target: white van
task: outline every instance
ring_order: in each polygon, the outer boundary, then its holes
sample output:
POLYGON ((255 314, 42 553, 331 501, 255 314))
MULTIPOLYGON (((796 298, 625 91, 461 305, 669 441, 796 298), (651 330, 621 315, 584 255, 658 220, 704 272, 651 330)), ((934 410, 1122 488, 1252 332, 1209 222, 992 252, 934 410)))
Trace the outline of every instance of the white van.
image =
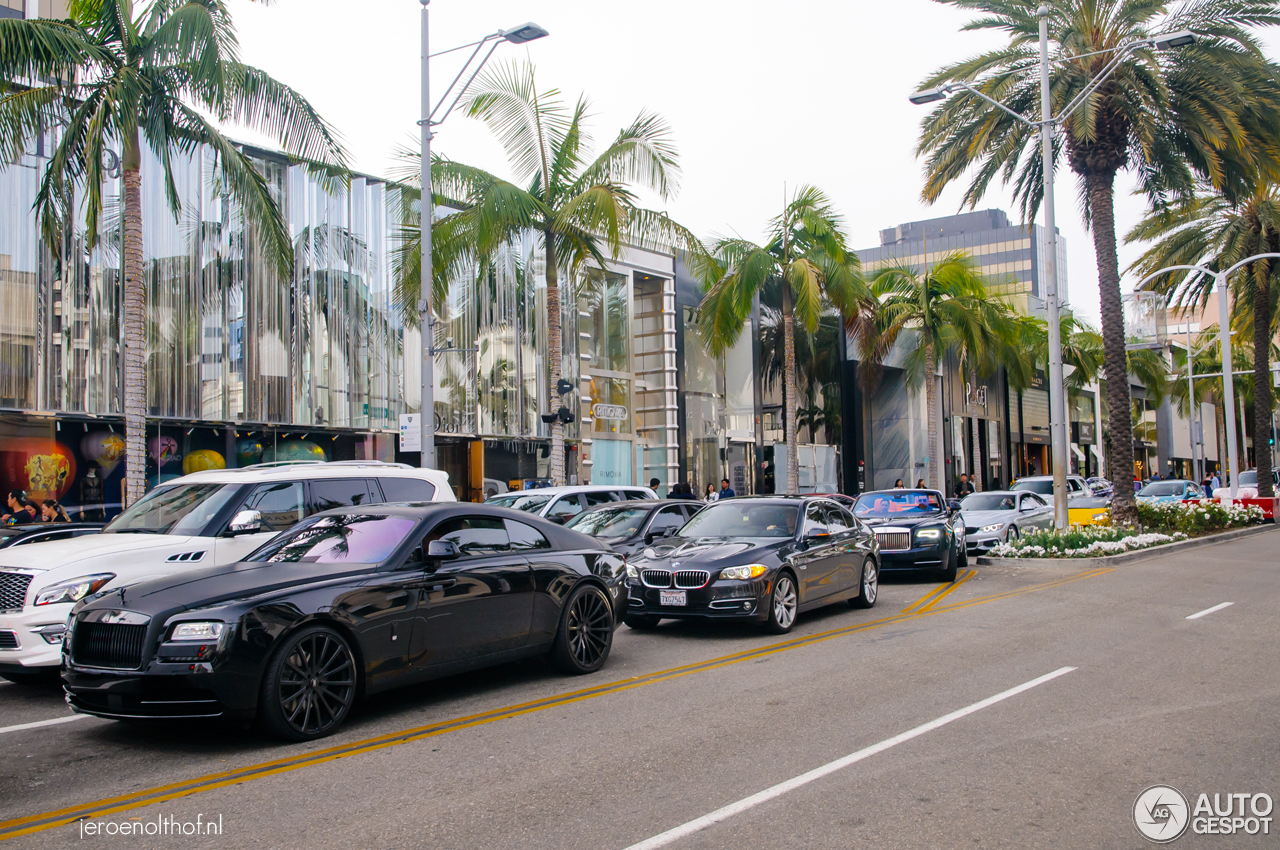
POLYGON ((237 562, 275 535, 311 514, 339 506, 406 501, 456 501, 445 472, 374 461, 313 462, 262 464, 241 469, 202 471, 161 484, 109 523, 100 534, 0 549, 0 676, 14 682, 32 682, 56 672, 60 663, 61 639, 73 604, 90 593, 182 571, 237 562))

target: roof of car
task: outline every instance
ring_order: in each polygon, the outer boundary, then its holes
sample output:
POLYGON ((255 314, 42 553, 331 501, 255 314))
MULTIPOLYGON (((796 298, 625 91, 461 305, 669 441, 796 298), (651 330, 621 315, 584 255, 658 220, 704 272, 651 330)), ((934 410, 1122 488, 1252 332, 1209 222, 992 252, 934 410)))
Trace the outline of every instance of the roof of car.
MULTIPOLYGON (((1014 484, 1025 481, 1036 481, 1053 480, 1053 475, 1036 475, 1034 476, 1023 476, 1015 479, 1014 484)), ((1075 478, 1084 480, 1080 475, 1068 474, 1065 478, 1075 478)))
POLYGON ((606 548, 594 538, 560 526, 534 514, 490 504, 465 502, 441 502, 408 501, 339 507, 320 512, 312 516, 386 515, 405 516, 420 519, 432 514, 446 517, 466 514, 499 517, 535 527, 557 545, 580 548, 606 548), (565 535, 573 535, 572 539, 566 539, 565 535), (591 542, 583 544, 584 539, 591 542))
POLYGON ((609 502, 591 506, 580 512, 584 514, 602 510, 635 508, 646 509, 655 509, 666 506, 693 505, 701 505, 705 504, 697 500, 681 499, 658 499, 654 500, 647 499, 643 500, 633 500, 609 502))
POLYGON ((890 489, 867 491, 858 495, 860 496, 873 495, 906 494, 915 493, 928 493, 941 495, 941 491, 929 488, 892 488, 890 489))
POLYGON ((657 499, 656 493, 648 487, 640 485, 589 485, 570 485, 534 488, 526 490, 518 490, 497 494, 491 498, 497 498, 521 494, 530 495, 536 494, 555 495, 570 493, 611 491, 627 490, 644 492, 651 495, 652 499, 657 499))
POLYGON ((351 477, 398 477, 426 479, 440 487, 449 487, 448 474, 441 470, 413 467, 405 464, 368 460, 317 462, 312 461, 257 464, 241 468, 200 471, 171 480, 165 483, 207 482, 212 483, 243 483, 253 481, 304 480, 351 477))

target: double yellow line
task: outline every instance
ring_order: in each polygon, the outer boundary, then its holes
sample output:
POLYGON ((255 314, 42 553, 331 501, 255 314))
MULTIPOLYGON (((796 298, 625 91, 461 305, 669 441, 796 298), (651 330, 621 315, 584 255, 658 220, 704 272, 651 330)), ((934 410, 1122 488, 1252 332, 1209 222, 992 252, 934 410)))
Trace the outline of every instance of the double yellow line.
POLYGON ((1044 590, 1108 573, 1109 567, 997 594, 943 606, 936 604, 977 572, 968 570, 958 581, 940 587, 897 614, 876 620, 791 639, 697 663, 466 716, 314 751, 48 812, 0 822, 0 840, 52 829, 85 818, 99 817, 266 777, 515 717, 752 660, 860 632, 1044 590))

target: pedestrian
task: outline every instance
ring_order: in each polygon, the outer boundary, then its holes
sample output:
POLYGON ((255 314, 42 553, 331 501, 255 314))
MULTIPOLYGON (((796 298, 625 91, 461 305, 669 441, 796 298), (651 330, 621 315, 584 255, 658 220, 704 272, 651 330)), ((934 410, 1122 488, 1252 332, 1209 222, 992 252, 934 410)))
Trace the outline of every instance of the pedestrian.
POLYGON ((660 479, 654 477, 649 480, 649 488, 656 492, 658 488, 661 484, 660 479))
POLYGON ((709 482, 707 485, 704 495, 703 501, 709 503, 716 501, 718 497, 718 495, 713 484, 709 482))
POLYGON ((46 523, 51 522, 70 522, 71 520, 63 507, 55 499, 46 499, 41 506, 41 521, 46 523))
POLYGON ((970 482, 967 473, 962 473, 956 489, 957 498, 964 498, 974 492, 974 487, 970 482))
POLYGON ((39 513, 34 506, 28 502, 23 491, 17 490, 9 490, 6 499, 9 510, 6 514, 0 515, 0 521, 10 525, 24 524, 36 522, 39 513))
POLYGON ((904 481, 900 478, 895 481, 893 489, 905 489, 904 481))
POLYGON ((732 498, 736 496, 736 492, 730 487, 730 483, 728 479, 721 479, 721 488, 718 495, 719 499, 732 498))
POLYGON ((926 489, 925 480, 921 478, 917 480, 916 489, 926 489))
POLYGON ((1220 477, 1217 471, 1215 469, 1210 479, 1211 492, 1221 488, 1222 486, 1220 477))
POLYGON ((678 499, 697 500, 697 498, 693 492, 690 484, 683 482, 678 482, 673 489, 670 498, 678 499))

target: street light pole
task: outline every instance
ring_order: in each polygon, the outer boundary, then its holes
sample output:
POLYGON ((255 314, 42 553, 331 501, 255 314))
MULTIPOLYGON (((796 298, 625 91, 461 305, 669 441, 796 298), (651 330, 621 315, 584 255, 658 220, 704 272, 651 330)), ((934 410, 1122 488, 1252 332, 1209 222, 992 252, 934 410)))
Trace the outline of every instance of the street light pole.
POLYGON ((1053 128, 1048 45, 1048 19, 1051 11, 1047 5, 1038 8, 1041 75, 1041 118, 1039 129, 1041 138, 1047 256, 1044 261, 1047 274, 1045 298, 1047 310, 1050 422, 1052 454, 1055 529, 1064 530, 1069 526, 1066 477, 1068 445, 1065 424, 1066 412, 1061 340, 1060 305, 1058 294, 1057 239, 1054 192, 1054 161, 1052 145, 1053 128))
POLYGON ((420 0, 422 6, 421 15, 421 183, 420 221, 421 225, 420 297, 418 305, 421 333, 420 467, 436 468, 434 405, 434 363, 430 298, 431 290, 432 224, 433 212, 431 170, 431 108, 429 82, 429 0, 420 0))

